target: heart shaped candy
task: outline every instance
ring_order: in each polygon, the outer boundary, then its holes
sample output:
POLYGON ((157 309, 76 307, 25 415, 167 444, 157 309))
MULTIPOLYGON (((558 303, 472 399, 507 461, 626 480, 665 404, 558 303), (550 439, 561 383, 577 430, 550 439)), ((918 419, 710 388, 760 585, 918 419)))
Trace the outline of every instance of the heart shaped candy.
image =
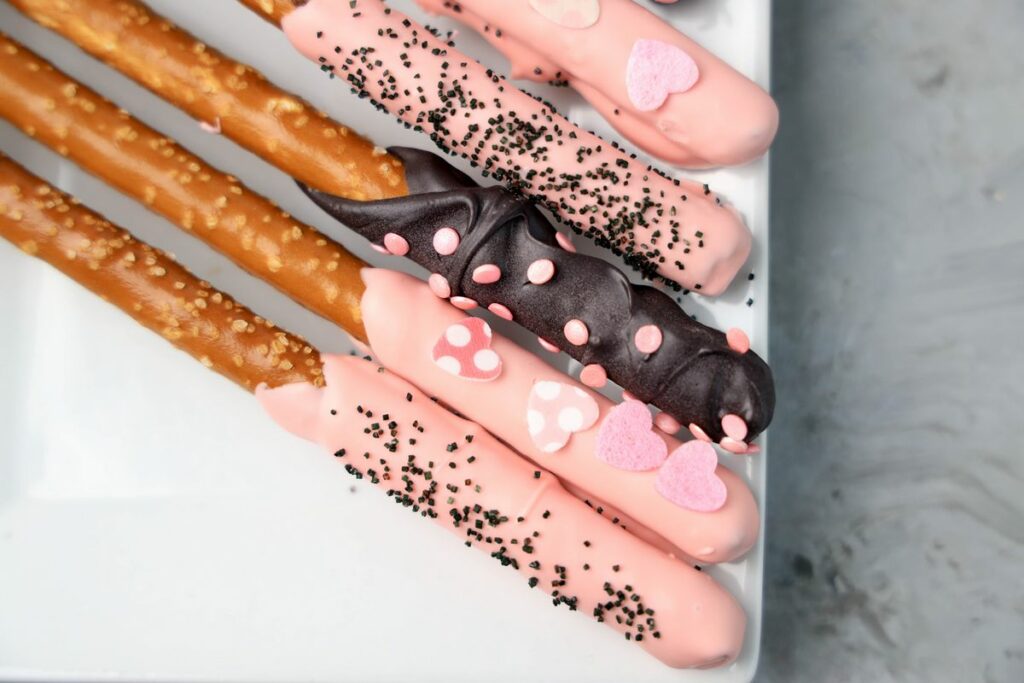
POLYGON ((595 400, 588 393, 577 387, 555 381, 540 381, 533 385, 528 399, 527 414, 527 421, 529 432, 534 443, 542 452, 549 453, 556 452, 564 447, 573 433, 585 431, 594 425, 599 416, 599 409, 595 400))
POLYGON ((653 421, 650 411, 643 402, 628 399, 610 411, 600 427, 597 443, 597 458, 619 469, 634 471, 645 471, 655 469, 665 461, 667 454, 667 446, 664 440, 652 430, 653 421))
POLYGON ((715 471, 718 465, 718 459, 713 447, 706 442, 695 440, 684 444, 674 451, 659 471, 654 485, 660 495, 679 506, 697 512, 713 512, 724 506, 727 496, 727 490, 724 483, 717 475, 715 471))
POLYGON ((485 321, 478 318, 469 317, 448 327, 433 348, 432 357, 435 363, 446 372, 464 379, 476 381, 490 381, 495 379, 501 374, 502 362, 497 353, 491 349, 492 331, 485 321))
POLYGON ((671 94, 687 92, 699 79, 699 70, 694 60, 685 51, 671 44, 656 40, 640 39, 634 45, 626 67, 627 90, 630 100, 639 111, 645 112, 657 110, 671 94))
POLYGON ((573 29, 581 29, 590 27, 598 21, 600 14, 599 0, 530 0, 530 6, 536 11, 550 21, 562 27, 573 29))

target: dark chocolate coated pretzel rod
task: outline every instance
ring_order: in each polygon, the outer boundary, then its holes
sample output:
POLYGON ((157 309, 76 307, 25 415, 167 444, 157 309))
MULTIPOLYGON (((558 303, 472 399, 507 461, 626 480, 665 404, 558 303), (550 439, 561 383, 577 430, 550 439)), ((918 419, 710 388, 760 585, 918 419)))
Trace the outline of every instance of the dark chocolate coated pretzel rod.
POLYGON ((482 187, 435 155, 415 149, 391 148, 388 152, 404 161, 410 196, 388 200, 361 202, 334 196, 299 183, 305 192, 329 214, 389 253, 406 256, 431 271, 431 289, 462 309, 482 305, 503 318, 513 319, 585 365, 582 381, 598 388, 609 377, 640 400, 654 404, 691 429, 696 436, 716 441, 732 452, 746 453, 749 442, 768 426, 774 410, 774 390, 770 368, 750 348, 745 335, 736 329, 724 334, 691 319, 668 295, 652 287, 632 284, 623 273, 605 261, 565 249, 555 229, 533 205, 501 187, 482 187))

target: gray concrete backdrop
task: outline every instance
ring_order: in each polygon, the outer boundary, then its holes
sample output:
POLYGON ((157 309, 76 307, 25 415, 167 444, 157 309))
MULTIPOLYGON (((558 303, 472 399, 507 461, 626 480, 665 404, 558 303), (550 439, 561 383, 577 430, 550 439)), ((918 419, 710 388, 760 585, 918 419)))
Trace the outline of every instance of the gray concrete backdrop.
POLYGON ((775 0, 775 89, 783 114, 783 127, 773 153, 773 359, 782 397, 773 431, 768 500, 769 546, 762 681, 1024 681, 1024 299, 1024 3, 1020 0, 775 0))

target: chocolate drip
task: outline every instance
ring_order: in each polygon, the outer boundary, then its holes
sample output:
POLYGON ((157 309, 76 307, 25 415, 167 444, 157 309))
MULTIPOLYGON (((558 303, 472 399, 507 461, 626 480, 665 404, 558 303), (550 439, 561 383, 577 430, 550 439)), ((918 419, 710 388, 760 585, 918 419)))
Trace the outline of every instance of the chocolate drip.
POLYGON ((693 320, 666 294, 651 287, 632 284, 622 272, 604 260, 563 250, 558 244, 554 227, 529 201, 499 186, 483 188, 436 155, 411 148, 392 148, 387 151, 404 161, 410 195, 401 198, 368 202, 351 201, 299 184, 309 197, 334 218, 378 245, 389 232, 402 236, 409 244, 408 258, 446 279, 454 296, 468 297, 486 307, 496 302, 508 308, 518 323, 554 344, 585 365, 598 364, 604 368, 609 378, 643 401, 652 403, 686 425, 695 424, 716 442, 726 436, 720 420, 731 413, 747 422, 749 442, 767 427, 772 417, 775 400, 771 370, 754 352, 740 353, 730 347, 724 334, 693 320), (654 324, 662 331, 662 345, 654 353, 642 353, 633 341, 638 328, 654 324), (439 255, 433 246, 434 233, 446 226, 458 231, 461 239, 458 249, 450 256, 439 255), (543 258, 555 263, 555 274, 548 283, 537 285, 528 282, 528 266, 543 258), (589 329, 589 342, 576 347, 564 336, 564 325, 577 318, 589 329), (473 270, 489 263, 501 268, 501 279, 489 285, 473 282, 473 270))

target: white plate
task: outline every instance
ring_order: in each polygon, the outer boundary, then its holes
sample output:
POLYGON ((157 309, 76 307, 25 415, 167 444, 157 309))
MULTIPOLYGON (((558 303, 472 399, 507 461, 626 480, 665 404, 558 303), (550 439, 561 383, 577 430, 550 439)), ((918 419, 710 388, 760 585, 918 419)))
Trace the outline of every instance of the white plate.
MULTIPOLYGON (((742 562, 710 569, 741 599, 749 616, 748 640, 738 663, 720 672, 672 671, 590 619, 551 607, 548 597, 523 589, 521 578, 397 507, 371 487, 355 486, 334 462, 270 424, 249 397, 48 267, 0 240, 0 245, 0 496, 0 679, 304 680, 413 680, 750 681, 756 668, 760 637, 763 540, 742 562)), ((346 349, 344 335, 135 204, 0 122, 2 151, 152 243, 173 252, 196 273, 326 350, 346 349)), ((281 34, 233 1, 153 0, 154 8, 383 144, 430 145, 332 83, 290 49, 281 34)), ((225 140, 202 132, 194 121, 0 4, 0 27, 69 72, 315 226, 335 228, 283 175, 225 140)), ((743 168, 702 174, 743 210, 756 238, 755 254, 727 296, 710 304, 691 296, 683 302, 704 321, 747 329, 758 352, 767 351, 768 165, 763 160, 743 168)), ((763 84, 768 82, 770 0, 690 0, 663 12, 696 39, 763 84)), ((550 97, 574 120, 611 137, 609 127, 573 93, 529 87, 550 97)), ((764 454, 754 458, 727 457, 728 465, 744 475, 764 505, 764 454)), ((465 29, 459 45, 502 70, 505 62, 465 29)), ((372 262, 381 262, 361 241, 347 235, 343 242, 372 262)))

